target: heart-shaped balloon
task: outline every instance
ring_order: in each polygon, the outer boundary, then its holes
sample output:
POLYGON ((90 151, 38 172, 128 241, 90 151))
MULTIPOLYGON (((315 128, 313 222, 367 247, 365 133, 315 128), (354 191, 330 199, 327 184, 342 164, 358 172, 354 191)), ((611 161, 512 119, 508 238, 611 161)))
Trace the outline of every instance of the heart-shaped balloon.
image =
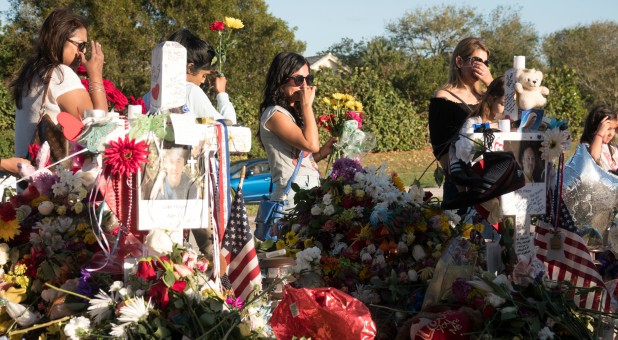
POLYGON ((81 132, 84 126, 81 120, 67 112, 60 112, 57 117, 58 123, 62 126, 64 137, 70 141, 76 141, 77 137, 81 132))

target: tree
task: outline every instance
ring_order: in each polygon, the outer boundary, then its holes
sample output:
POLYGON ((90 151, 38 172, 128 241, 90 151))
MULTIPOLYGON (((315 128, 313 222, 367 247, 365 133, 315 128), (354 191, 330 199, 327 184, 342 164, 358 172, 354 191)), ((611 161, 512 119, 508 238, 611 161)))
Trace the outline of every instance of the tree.
POLYGON ((593 104, 597 102, 604 102, 614 107, 618 107, 618 23, 610 21, 596 22, 586 26, 581 25, 556 32, 546 38, 543 45, 543 50, 551 67, 561 67, 565 65, 575 70, 579 78, 578 86, 587 99, 587 104, 593 104))
MULTIPOLYGON (((43 2, 34 0, 11 0, 11 9, 8 13, 8 20, 0 36, 0 75, 8 77, 17 70, 23 61, 24 52, 30 49, 36 33, 47 16, 54 8, 68 7, 89 18, 89 39, 99 41, 103 46, 106 60, 104 77, 112 81, 128 96, 140 97, 149 90, 151 53, 154 46, 178 29, 187 28, 203 39, 215 43, 217 35, 209 30, 209 24, 226 16, 236 17, 243 21, 245 28, 234 32, 240 42, 234 49, 229 51, 226 66, 227 88, 234 103, 240 123, 253 128, 257 127, 257 120, 263 85, 268 68, 275 54, 282 51, 304 52, 305 44, 295 39, 294 33, 284 21, 269 14, 264 0, 194 1, 155 0, 151 1, 123 0, 97 1, 69 0, 52 0, 43 2)), ((256 153, 262 152, 257 148, 256 153)))
MULTIPOLYGON (((583 131, 584 123, 588 113, 585 106, 585 101, 578 88, 579 78, 576 72, 572 69, 566 66, 551 68, 542 82, 550 89, 550 93, 547 97, 548 101, 545 110, 549 115, 559 120, 567 123, 573 135, 579 137, 583 131)), ((573 139, 578 141, 578 138, 573 139)))
POLYGON ((387 25, 387 30, 398 47, 406 51, 411 55, 416 56, 429 57, 441 55, 450 52, 463 37, 472 36, 475 32, 481 17, 475 13, 475 10, 469 7, 460 7, 440 5, 427 8, 418 8, 414 11, 405 13, 403 17, 394 22, 387 25))

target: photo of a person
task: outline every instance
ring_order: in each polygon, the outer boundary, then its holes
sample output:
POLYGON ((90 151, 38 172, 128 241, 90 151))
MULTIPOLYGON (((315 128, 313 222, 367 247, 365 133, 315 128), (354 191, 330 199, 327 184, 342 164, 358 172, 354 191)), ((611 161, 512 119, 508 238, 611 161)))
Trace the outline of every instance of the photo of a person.
POLYGON ((518 162, 522 169, 523 170, 526 184, 531 183, 544 182, 544 171, 540 156, 540 142, 522 142, 520 146, 518 162))
POLYGON ((162 166, 152 186, 150 193, 144 196, 152 200, 175 200, 198 199, 198 185, 186 172, 186 166, 189 155, 189 151, 180 147, 175 147, 170 149, 164 149, 162 152, 163 161, 162 166))

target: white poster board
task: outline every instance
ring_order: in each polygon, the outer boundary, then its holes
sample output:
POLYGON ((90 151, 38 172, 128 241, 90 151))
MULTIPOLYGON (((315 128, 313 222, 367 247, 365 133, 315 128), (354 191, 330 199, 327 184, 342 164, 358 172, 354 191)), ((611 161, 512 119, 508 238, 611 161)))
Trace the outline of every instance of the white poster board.
POLYGON ((156 46, 152 51, 151 74, 150 94, 151 94, 150 106, 152 111, 171 109, 183 106, 186 102, 186 75, 187 51, 182 45, 176 42, 166 41, 156 46))

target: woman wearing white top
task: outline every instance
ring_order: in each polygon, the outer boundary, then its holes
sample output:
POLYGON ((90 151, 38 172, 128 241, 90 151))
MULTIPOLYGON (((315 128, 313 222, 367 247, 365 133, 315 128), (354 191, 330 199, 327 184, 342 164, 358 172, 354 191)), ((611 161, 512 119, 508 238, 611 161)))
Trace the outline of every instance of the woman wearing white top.
POLYGON ((106 95, 102 81, 104 57, 100 44, 90 41, 91 57, 87 60, 85 54, 88 46, 87 21, 83 16, 75 14, 67 9, 56 9, 47 17, 41 28, 34 49, 11 84, 16 102, 15 157, 27 157, 28 147, 32 140, 40 117, 41 109, 44 105, 44 112, 56 123, 59 112, 67 112, 80 119, 84 110, 97 109, 108 110, 106 95), (80 64, 84 65, 88 75, 90 84, 89 91, 85 89, 75 71, 80 64))

